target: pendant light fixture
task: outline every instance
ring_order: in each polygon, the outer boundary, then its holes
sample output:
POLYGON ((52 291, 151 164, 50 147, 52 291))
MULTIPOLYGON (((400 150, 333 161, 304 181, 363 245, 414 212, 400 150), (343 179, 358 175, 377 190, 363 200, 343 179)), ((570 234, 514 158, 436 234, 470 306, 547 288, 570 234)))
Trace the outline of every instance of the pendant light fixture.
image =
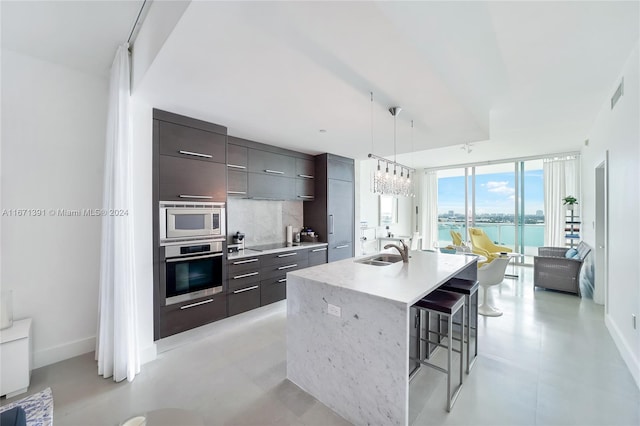
MULTIPOLYGON (((410 173, 416 170, 397 162, 397 117, 401 110, 401 107, 389 107, 389 111, 394 118, 394 159, 393 161, 377 156, 372 153, 368 154, 368 157, 378 160, 377 169, 372 176, 372 183, 371 188, 373 193, 382 195, 401 196, 413 196, 413 185, 410 177, 410 173), (385 163, 385 172, 381 172, 381 163, 385 163), (390 164, 393 168, 392 175, 389 170, 390 164)), ((373 112, 372 114, 372 151, 373 149, 373 112)), ((371 94, 372 109, 373 111, 373 94, 371 94)))

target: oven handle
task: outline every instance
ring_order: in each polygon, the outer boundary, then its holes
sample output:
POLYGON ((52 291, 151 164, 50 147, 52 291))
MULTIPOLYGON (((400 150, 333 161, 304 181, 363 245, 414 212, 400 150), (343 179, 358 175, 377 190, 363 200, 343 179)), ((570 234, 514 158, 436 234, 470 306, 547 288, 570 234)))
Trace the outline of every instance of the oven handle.
POLYGON ((185 261, 203 259, 223 256, 223 253, 215 253, 213 254, 209 254, 200 256, 184 257, 172 258, 166 259, 166 263, 185 261))

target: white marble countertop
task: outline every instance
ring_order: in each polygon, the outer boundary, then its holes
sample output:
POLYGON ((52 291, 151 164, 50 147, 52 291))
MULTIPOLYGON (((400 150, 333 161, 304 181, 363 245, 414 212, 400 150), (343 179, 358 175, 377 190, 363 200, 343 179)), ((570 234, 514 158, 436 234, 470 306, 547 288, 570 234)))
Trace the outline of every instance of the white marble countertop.
POLYGON ((287 274, 358 292, 363 293, 406 304, 412 305, 434 289, 442 284, 467 265, 477 262, 477 257, 454 254, 445 254, 433 252, 411 251, 409 263, 398 262, 383 266, 376 266, 357 263, 356 260, 371 257, 370 255, 333 262, 291 272, 287 274))
POLYGON ((291 251, 302 249, 306 249, 318 247, 324 247, 328 245, 327 243, 322 243, 303 242, 290 246, 266 250, 254 250, 250 249, 240 250, 237 252, 227 254, 227 260, 239 259, 270 254, 291 251))

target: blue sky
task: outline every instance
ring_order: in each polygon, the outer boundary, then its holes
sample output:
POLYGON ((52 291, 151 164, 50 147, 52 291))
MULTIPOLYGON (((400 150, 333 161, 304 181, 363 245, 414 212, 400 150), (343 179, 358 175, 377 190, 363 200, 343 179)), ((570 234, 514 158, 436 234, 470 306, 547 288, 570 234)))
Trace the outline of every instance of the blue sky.
MULTIPOLYGON (((481 174, 476 175, 476 214, 493 213, 514 213, 515 184, 513 172, 481 174)), ((464 175, 454 177, 443 177, 438 180, 438 214, 442 214, 452 210, 456 213, 462 214, 464 210, 464 175)), ((525 214, 535 214, 537 210, 543 210, 543 170, 530 170, 525 172, 524 184, 525 190, 525 214)))

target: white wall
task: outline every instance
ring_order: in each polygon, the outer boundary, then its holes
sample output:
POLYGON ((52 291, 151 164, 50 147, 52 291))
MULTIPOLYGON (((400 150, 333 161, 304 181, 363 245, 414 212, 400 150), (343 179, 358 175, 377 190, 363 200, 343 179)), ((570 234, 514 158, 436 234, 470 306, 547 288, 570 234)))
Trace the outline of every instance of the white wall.
MULTIPOLYGON (((379 227, 379 195, 371 193, 371 176, 375 171, 378 163, 374 160, 356 160, 356 240, 356 255, 367 253, 375 252, 378 245, 372 242, 362 244, 360 240, 362 232, 359 230, 360 222, 366 221, 369 228, 377 228, 377 237, 384 236, 386 231, 384 226, 379 227)), ((390 232, 396 235, 412 236, 415 229, 415 210, 414 203, 416 199, 407 197, 398 197, 398 222, 390 226, 390 232)), ((365 234, 370 241, 373 235, 373 231, 366 231, 365 234)))
MULTIPOLYGON (((608 208, 609 235, 608 296, 604 298, 609 311, 605 315, 605 321, 612 336, 639 386, 640 382, 640 330, 632 328, 632 314, 640 315, 640 244, 640 144, 640 118, 639 52, 637 44, 619 77, 611 83, 610 97, 624 76, 624 95, 611 111, 609 97, 603 100, 603 106, 588 137, 589 145, 582 150, 583 222, 583 239, 595 248, 595 168, 605 160, 605 152, 609 151, 608 176, 609 202, 608 208)), ((596 287, 603 285, 597 282, 596 287)))
POLYGON ((34 368, 94 350, 97 316, 101 220, 97 217, 63 217, 50 214, 49 209, 77 209, 100 208, 102 203, 102 182, 108 81, 103 77, 90 75, 3 49, 2 54, 2 208, 7 209, 44 209, 47 215, 40 217, 20 217, 2 216, 2 249, 0 286, 13 291, 14 318, 33 317, 34 368))

